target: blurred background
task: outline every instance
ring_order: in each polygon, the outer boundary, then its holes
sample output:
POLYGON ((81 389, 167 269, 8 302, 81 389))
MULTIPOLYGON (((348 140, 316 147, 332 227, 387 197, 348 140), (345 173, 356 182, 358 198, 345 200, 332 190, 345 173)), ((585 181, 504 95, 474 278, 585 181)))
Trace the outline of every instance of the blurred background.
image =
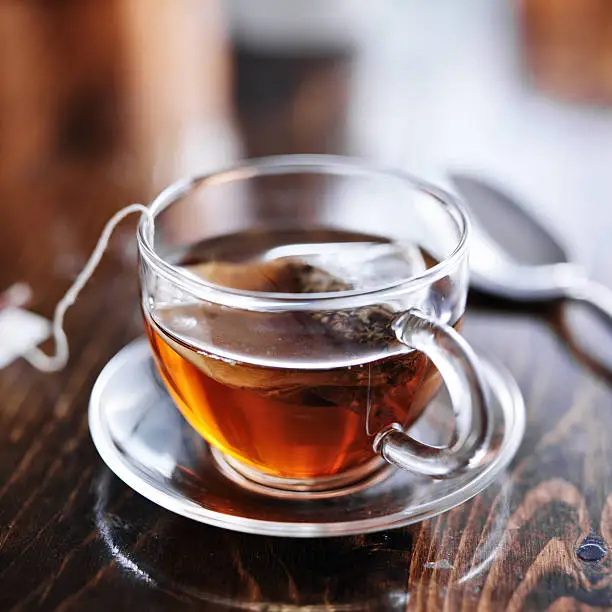
MULTIPOLYGON (((392 164, 441 183, 449 169, 470 170, 507 186, 561 233, 578 257, 598 279, 612 285, 612 271, 591 236, 610 226, 612 189, 612 5, 609 0, 462 0, 444 3, 421 0, 161 0, 32 0, 0 3, 0 289, 24 279, 46 300, 56 298, 83 263, 105 218, 132 200, 145 201, 176 177, 214 169, 240 157, 303 152, 345 153, 392 164)), ((134 257, 127 229, 120 239, 119 259, 134 257)))

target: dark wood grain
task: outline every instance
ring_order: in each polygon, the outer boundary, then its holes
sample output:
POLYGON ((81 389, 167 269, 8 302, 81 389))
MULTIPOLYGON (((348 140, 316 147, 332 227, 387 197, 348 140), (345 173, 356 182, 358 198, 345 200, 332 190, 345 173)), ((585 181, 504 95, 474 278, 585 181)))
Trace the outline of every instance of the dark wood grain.
MULTIPOLYGON (((517 378, 528 406, 528 428, 520 452, 507 473, 477 498, 437 518, 408 528, 370 535, 316 540, 275 539, 234 533, 201 525, 168 513, 128 489, 101 462, 89 437, 86 413, 89 395, 97 373, 118 349, 142 333, 137 304, 133 224, 126 222, 115 237, 105 262, 66 319, 72 354, 67 369, 58 375, 42 375, 20 360, 0 372, 0 610, 262 610, 338 610, 490 611, 507 610, 593 611, 612 608, 612 555, 589 561, 589 544, 606 552, 612 544, 612 394, 610 370, 581 348, 586 333, 597 343, 598 332, 564 324, 561 304, 517 309, 476 295, 472 298, 464 332, 471 342, 503 361, 517 378)), ((159 181, 181 173, 179 143, 172 135, 180 122, 180 105, 166 105, 158 117, 132 122, 135 101, 158 93, 155 71, 136 77, 130 70, 139 47, 154 48, 141 24, 153 18, 143 2, 76 1, 3 3, 0 9, 0 289, 22 280, 34 287, 33 309, 48 315, 86 258, 105 219, 128 202, 147 199, 159 181), (158 163, 167 163, 158 173, 151 170, 158 163)), ((288 58, 243 49, 231 56, 222 35, 213 50, 220 58, 202 95, 202 118, 211 113, 236 129, 245 154, 347 150, 345 116, 352 56, 347 52, 288 58)), ((591 237, 602 258, 612 256, 607 222, 591 237)), ((164 5, 166 10, 186 11, 185 20, 194 6, 187 1, 164 5)), ((160 48, 160 73, 171 73, 160 48)), ((211 19, 219 13, 212 2, 204 3, 211 19)), ((593 202, 584 202, 590 214, 602 214, 593 202)), ((205 19, 207 31, 218 31, 205 19)))

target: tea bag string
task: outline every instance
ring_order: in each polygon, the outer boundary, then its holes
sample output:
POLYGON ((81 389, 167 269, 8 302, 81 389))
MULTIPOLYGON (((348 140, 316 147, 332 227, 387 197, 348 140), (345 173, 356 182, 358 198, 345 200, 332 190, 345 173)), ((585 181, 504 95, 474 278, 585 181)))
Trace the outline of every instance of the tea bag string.
POLYGON ((108 246, 111 237, 118 224, 129 215, 139 212, 148 217, 150 222, 154 226, 154 217, 150 210, 142 204, 135 203, 125 207, 117 212, 108 220, 101 233, 97 243, 87 262, 71 286, 55 307, 51 330, 51 335, 55 344, 55 354, 49 356, 39 348, 32 349, 23 356, 33 367, 44 372, 55 372, 64 368, 69 358, 69 348, 68 341, 64 328, 64 318, 67 311, 74 303, 78 296, 97 268, 108 246))

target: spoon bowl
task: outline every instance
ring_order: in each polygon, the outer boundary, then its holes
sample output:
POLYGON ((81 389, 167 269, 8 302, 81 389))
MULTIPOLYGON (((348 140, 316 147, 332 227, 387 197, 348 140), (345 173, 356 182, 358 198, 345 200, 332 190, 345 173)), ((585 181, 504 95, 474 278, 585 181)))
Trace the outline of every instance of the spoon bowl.
POLYGON ((548 228, 529 213, 508 193, 478 178, 463 174, 450 174, 452 182, 472 213, 473 229, 470 262, 471 281, 473 286, 483 292, 516 301, 543 301, 555 299, 567 299, 581 302, 594 309, 597 314, 612 324, 612 291, 608 288, 590 280, 585 269, 572 261, 566 249, 548 228))

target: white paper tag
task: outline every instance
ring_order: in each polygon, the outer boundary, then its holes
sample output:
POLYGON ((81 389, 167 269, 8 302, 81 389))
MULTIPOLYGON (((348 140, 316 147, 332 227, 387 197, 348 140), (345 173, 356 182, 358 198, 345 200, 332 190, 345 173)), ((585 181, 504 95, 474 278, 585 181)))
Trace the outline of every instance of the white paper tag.
POLYGON ((19 358, 48 338, 51 334, 51 323, 43 317, 21 308, 9 307, 0 310, 0 370, 19 358))

